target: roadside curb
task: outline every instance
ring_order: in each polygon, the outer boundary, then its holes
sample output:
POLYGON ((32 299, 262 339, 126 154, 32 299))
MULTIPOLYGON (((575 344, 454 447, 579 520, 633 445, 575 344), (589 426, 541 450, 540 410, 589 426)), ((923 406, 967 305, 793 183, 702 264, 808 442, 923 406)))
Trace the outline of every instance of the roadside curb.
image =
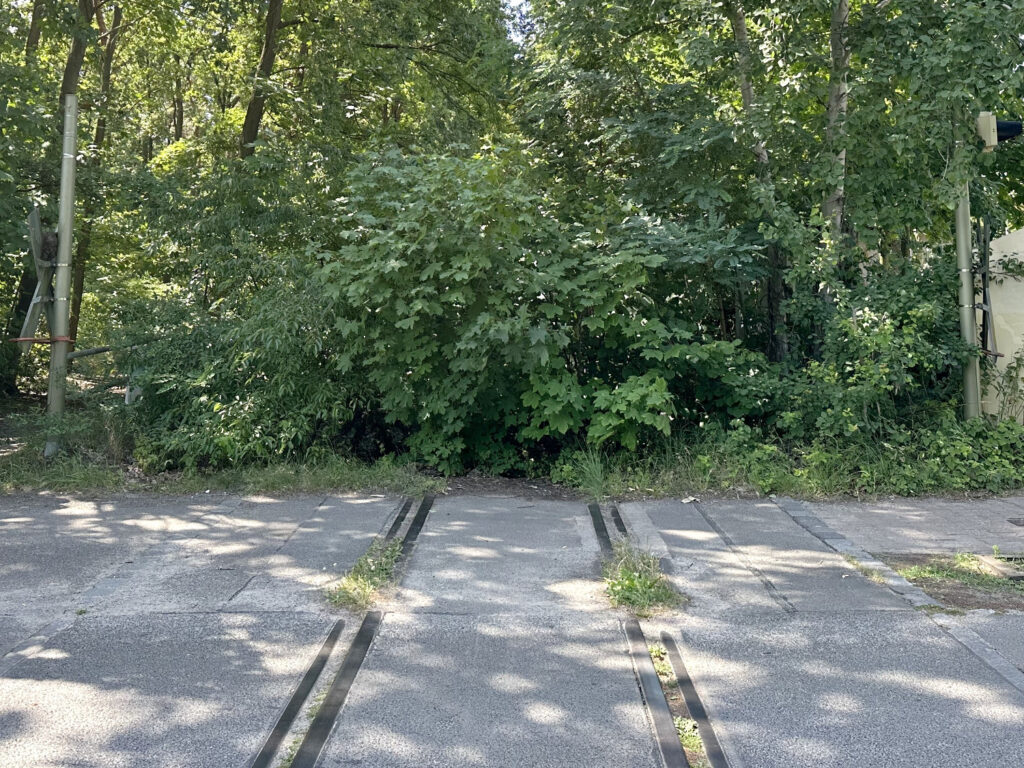
POLYGON ((891 568, 866 551, 854 544, 842 534, 834 530, 814 514, 805 502, 785 497, 771 498, 771 501, 780 509, 806 530, 827 546, 842 555, 852 558, 860 566, 876 573, 891 590, 902 597, 915 608, 931 607, 944 608, 942 604, 898 574, 891 568))
MULTIPOLYGON (((916 608, 945 607, 866 551, 850 542, 844 535, 834 530, 814 514, 806 502, 785 497, 771 498, 774 504, 798 524, 833 550, 854 560, 858 566, 874 571, 884 580, 886 586, 916 608)), ((956 621, 954 617, 938 613, 930 613, 928 618, 1020 692, 1024 695, 1024 674, 976 632, 956 621)))

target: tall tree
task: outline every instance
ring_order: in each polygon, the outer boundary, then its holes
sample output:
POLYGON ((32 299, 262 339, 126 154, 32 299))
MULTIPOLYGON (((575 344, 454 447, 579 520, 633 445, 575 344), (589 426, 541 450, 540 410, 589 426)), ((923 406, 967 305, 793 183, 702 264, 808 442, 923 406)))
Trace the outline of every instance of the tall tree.
POLYGON ((265 108, 268 90, 268 81, 272 74, 277 50, 277 38, 281 23, 283 0, 269 0, 266 16, 262 50, 253 85, 253 92, 248 105, 242 128, 240 153, 243 158, 253 154, 265 108))
POLYGON ((46 10, 46 0, 34 0, 31 12, 30 23, 25 46, 25 56, 26 66, 30 65, 34 60, 38 48, 41 35, 42 20, 46 10))
POLYGON ((833 185, 824 202, 823 215, 830 226, 832 239, 837 239, 841 236, 844 226, 845 181, 847 152, 845 144, 845 125, 848 109, 848 75, 851 57, 848 31, 849 27, 850 5, 849 0, 833 0, 829 40, 831 65, 829 75, 829 95, 828 99, 826 141, 833 155, 830 179, 833 185))
MULTIPOLYGON (((770 360, 777 362, 785 360, 789 354, 789 347, 784 304, 786 297, 785 270, 787 266, 785 255, 777 243, 770 242, 766 245, 768 266, 765 291, 766 297, 767 353, 770 360)), ((750 45, 748 36, 746 15, 739 0, 734 0, 725 5, 736 49, 736 67, 743 109, 750 118, 755 106, 750 45)), ((753 149, 762 176, 771 186, 771 170, 768 152, 763 139, 757 136, 753 149)))
POLYGON ((94 187, 90 194, 84 197, 82 223, 76 245, 72 268, 72 292, 70 312, 69 331, 71 339, 76 340, 78 332, 85 278, 85 270, 91 244, 94 219, 102 204, 99 190, 95 189, 95 183, 102 166, 102 153, 107 133, 107 120, 106 113, 110 96, 112 68, 119 35, 122 29, 123 13, 120 5, 114 6, 112 24, 108 27, 105 23, 102 11, 98 9, 96 15, 103 50, 96 124, 86 172, 93 177, 94 187))

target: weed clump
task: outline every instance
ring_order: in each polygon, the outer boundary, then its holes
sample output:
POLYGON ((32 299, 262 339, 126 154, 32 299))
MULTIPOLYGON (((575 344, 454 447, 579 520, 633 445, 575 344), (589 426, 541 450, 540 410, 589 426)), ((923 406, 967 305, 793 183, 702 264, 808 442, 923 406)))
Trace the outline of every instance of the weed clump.
POLYGON ((606 584, 606 592, 613 605, 626 608, 641 617, 681 604, 683 598, 671 585, 661 571, 658 560, 652 554, 639 550, 625 539, 614 542, 612 557, 605 563, 603 573, 606 584))
POLYGON ((382 539, 376 539, 359 559, 350 571, 345 574, 336 586, 328 590, 328 598, 333 604, 345 607, 356 612, 364 611, 372 605, 380 591, 390 585, 394 579, 397 562, 401 553, 401 541, 397 539, 387 542, 382 539))

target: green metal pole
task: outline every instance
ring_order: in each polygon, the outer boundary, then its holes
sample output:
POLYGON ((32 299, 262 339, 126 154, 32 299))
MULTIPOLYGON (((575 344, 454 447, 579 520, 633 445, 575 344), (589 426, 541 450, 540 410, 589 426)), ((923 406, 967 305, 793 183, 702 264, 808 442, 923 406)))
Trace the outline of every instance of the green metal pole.
MULTIPOLYGON (((77 147, 77 95, 65 94, 64 127, 58 225, 58 249, 55 271, 53 324, 50 330, 52 339, 47 408, 47 412, 53 422, 57 422, 63 417, 65 405, 70 304, 72 243, 74 218, 74 199, 77 147)), ((44 452, 46 458, 52 458, 59 450, 58 436, 51 434, 47 441, 44 452)))
MULTIPOLYGON (((976 311, 975 307, 976 301, 972 265, 971 233, 969 187, 965 184, 956 211, 956 243, 959 278, 959 302, 961 339, 970 346, 978 346, 976 311)), ((979 360, 976 355, 971 355, 965 366, 963 375, 964 405, 963 414, 965 421, 981 417, 980 398, 980 371, 979 360)))

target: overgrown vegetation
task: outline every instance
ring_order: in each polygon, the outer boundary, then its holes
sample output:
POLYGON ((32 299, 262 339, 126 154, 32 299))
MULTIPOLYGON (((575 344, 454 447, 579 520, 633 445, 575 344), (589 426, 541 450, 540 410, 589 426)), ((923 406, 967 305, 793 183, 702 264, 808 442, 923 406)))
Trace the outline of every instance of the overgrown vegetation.
MULTIPOLYGON (((281 483, 319 483, 297 467, 341 467, 389 456, 451 474, 468 470, 555 477, 599 495, 633 488, 675 493, 725 488, 806 494, 997 491, 1024 486, 1024 429, 1012 421, 962 424, 956 419, 962 365, 979 351, 959 342, 951 207, 969 180, 974 211, 991 219, 997 233, 1021 223, 1021 144, 983 155, 972 134, 974 113, 1020 114, 1024 89, 1018 35, 1024 8, 976 1, 822 2, 535 1, 512 11, 499 0, 378 1, 296 0, 241 4, 20 0, 0 8, 0 75, 8 95, 0 114, 0 298, 7 337, 17 335, 35 285, 22 221, 37 202, 47 228, 55 224, 60 100, 71 92, 94 105, 84 113, 71 323, 79 347, 113 345, 114 354, 75 361, 76 382, 102 381, 142 392, 133 406, 103 411, 123 420, 124 447, 109 461, 82 456, 64 465, 68 478, 97 465, 95 484, 116 483, 121 465, 145 474, 276 471, 281 483)), ((36 391, 44 385, 45 347, 23 356, 5 342, 0 353, 0 392, 36 391)), ((1015 398, 1017 379, 998 384, 1015 398)))
POLYGON ((638 549, 625 539, 619 539, 613 542, 613 554, 603 565, 603 574, 606 586, 606 593, 613 605, 626 608, 637 616, 644 617, 665 609, 675 607, 683 602, 682 596, 674 589, 661 571, 658 559, 649 553, 638 549))
POLYGON ((377 538, 351 569, 327 593, 329 601, 355 612, 362 612, 370 607, 381 591, 392 584, 395 576, 396 568, 401 552, 401 540, 397 538, 387 542, 383 539, 377 538))
POLYGON ((957 553, 950 558, 935 555, 928 564, 908 566, 899 570, 900 575, 915 583, 924 584, 932 580, 952 579, 972 587, 988 591, 1004 591, 1015 592, 1024 597, 1024 582, 1002 578, 989 573, 980 565, 976 556, 968 553, 957 553))
POLYGON ((1014 422, 961 422, 951 408, 932 415, 933 426, 895 430, 885 438, 814 439, 805 443, 769 437, 738 421, 724 429, 713 425, 661 441, 643 455, 586 449, 565 452, 551 471, 555 479, 578 487, 594 498, 652 495, 678 497, 710 492, 773 493, 804 497, 824 497, 849 494, 870 496, 892 494, 913 496, 928 493, 1000 492, 1024 486, 1024 428, 1014 422))
POLYGON ((122 406, 104 406, 91 400, 77 404, 57 430, 48 430, 48 423, 34 414, 7 417, 2 424, 11 435, 8 447, 0 452, 0 493, 23 490, 78 491, 156 491, 170 493, 194 493, 208 491, 251 492, 376 491, 415 496, 442 491, 445 486, 443 479, 426 475, 410 464, 388 456, 372 461, 328 453, 307 457, 304 461, 272 459, 265 463, 248 463, 216 470, 196 468, 145 474, 131 461, 133 433, 122 406), (43 460, 43 444, 48 433, 60 435, 63 451, 55 460, 43 460))

